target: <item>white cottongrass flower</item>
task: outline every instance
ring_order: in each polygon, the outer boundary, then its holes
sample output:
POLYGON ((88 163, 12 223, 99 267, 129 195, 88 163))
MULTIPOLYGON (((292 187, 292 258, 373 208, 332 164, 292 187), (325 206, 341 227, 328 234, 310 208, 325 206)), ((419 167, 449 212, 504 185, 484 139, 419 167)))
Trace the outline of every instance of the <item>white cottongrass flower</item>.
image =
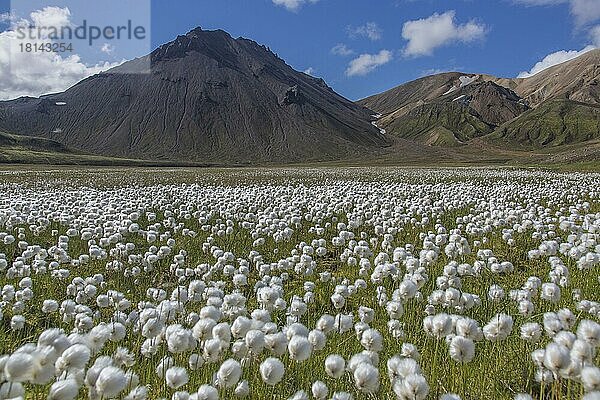
POLYGON ((577 337, 589 343, 592 347, 596 348, 600 348, 600 324, 590 320, 584 320, 579 323, 577 330, 577 337))
POLYGON ((227 388, 231 388, 236 386, 241 377, 242 373, 242 369, 240 363, 233 359, 228 359, 222 363, 217 373, 217 386, 227 388))
POLYGON ((309 359, 311 355, 313 346, 310 342, 307 337, 296 335, 289 340, 288 347, 288 351, 291 359, 300 362, 305 361, 309 359))
POLYGON ((196 395, 197 400, 219 400, 219 395, 218 390, 214 387, 210 385, 206 384, 204 384, 199 387, 197 392, 196 395))
POLYGON ((195 371, 199 369, 203 366, 205 361, 201 354, 194 353, 189 356, 188 361, 188 366, 190 370, 195 371))
POLYGON ((288 400, 309 400, 308 394, 303 390, 300 390, 295 393, 295 394, 288 398, 288 400))
POLYGON ((360 340, 361 344, 366 350, 378 352, 383 349, 383 338, 381 334, 377 330, 373 329, 368 329, 363 332, 360 340))
POLYGON ((560 344, 552 342, 554 343, 549 343, 545 350, 543 363, 546 368, 554 372, 557 372, 568 367, 570 362, 570 353, 568 348, 560 344))
POLYGON ((461 400, 461 398, 459 395, 450 393, 446 393, 446 394, 441 395, 439 400, 461 400))
POLYGON ((331 400, 353 400, 353 395, 347 392, 336 392, 332 395, 331 400))
POLYGON ((526 341, 532 343, 536 343, 540 340, 542 332, 541 326, 537 323, 526 323, 521 326, 520 330, 521 334, 521 338, 526 341))
POLYGON ((420 354, 416 346, 410 343, 403 343, 402 345, 400 354, 402 357, 411 358, 417 361, 419 361, 420 357, 420 354))
POLYGON ((265 346, 265 335, 262 331, 256 330, 249 330, 245 336, 245 342, 247 347, 250 352, 256 355, 260 354, 263 350, 265 346))
POLYGON ((581 371, 581 381, 586 391, 591 392, 596 391, 600 391, 600 368, 593 366, 584 367, 581 371))
POLYGON ((43 313, 48 314, 53 313, 58 311, 59 307, 59 305, 57 301, 50 299, 48 299, 43 301, 42 310, 43 313))
POLYGON ((250 390, 249 385, 247 380, 245 380, 238 383, 234 391, 235 396, 241 398, 247 397, 250 393, 250 390))
POLYGON ((74 344, 66 349, 62 354, 56 361, 55 366, 58 372, 61 372, 69 370, 82 370, 87 364, 91 356, 91 352, 89 348, 85 345, 81 344, 74 344))
POLYGON ((284 376, 285 370, 284 364, 280 360, 272 357, 268 358, 261 363, 259 369, 262 379, 266 384, 270 386, 274 386, 278 384, 284 376))
POLYGON ((23 399, 25 395, 25 389, 20 382, 4 382, 0 387, 0 398, 5 399, 23 399))
POLYGON ((326 334, 321 331, 316 329, 311 331, 310 330, 308 337, 309 342, 312 344, 314 352, 315 351, 320 351, 324 349, 326 345, 327 341, 327 339, 326 334))
POLYGON ((325 371, 327 375, 335 379, 340 378, 344 373, 346 367, 346 363, 343 357, 339 355, 335 354, 333 355, 329 355, 325 360, 325 371))
POLYGON ((561 295, 560 287, 554 283, 543 283, 541 290, 540 297, 545 300, 552 303, 559 303, 561 295))
POLYGON ((509 336, 512 331, 513 325, 513 319, 511 316, 504 314, 498 314, 492 318, 488 324, 484 326, 483 331, 485 338, 492 342, 505 340, 509 336))
POLYGON ((79 385, 75 379, 68 378, 70 379, 60 380, 53 383, 49 390, 48 399, 51 400, 74 400, 78 396, 79 390, 79 385))
POLYGON ((172 366, 166 370, 165 377, 166 382, 168 386, 172 389, 177 389, 187 384, 189 380, 188 375, 186 369, 182 367, 172 366))
POLYGON ((327 386, 324 382, 320 381, 315 381, 312 386, 311 388, 311 392, 313 396, 316 400, 326 400, 329 392, 329 390, 327 386))
POLYGON ((424 321, 425 330, 429 333, 435 337, 439 339, 443 338, 447 336, 451 333, 452 329, 452 320, 449 315, 443 313, 439 313, 432 317, 426 317, 424 321))
POLYGON ((126 386, 127 382, 126 375, 120 368, 110 366, 103 369, 100 373, 96 381, 95 388, 96 392, 102 397, 109 398, 117 397, 126 386))
POLYGON ((359 365, 355 370, 353 374, 355 385, 358 390, 363 393, 376 393, 379 389, 379 372, 377 368, 370 364, 364 363, 366 364, 359 365))
POLYGON ((397 380, 393 387, 394 391, 400 399, 418 400, 422 400, 426 398, 429 392, 429 386, 425 378, 421 375, 410 375, 401 380, 397 380))
POLYGON ((15 331, 19 331, 23 329, 24 329, 25 324, 26 320, 24 316, 20 315, 14 315, 11 319, 10 325, 12 330, 15 331))
POLYGON ((459 336, 455 336, 451 341, 449 346, 449 350, 450 356, 454 361, 461 363, 468 363, 474 359, 475 353, 475 346, 474 342, 470 339, 459 336))
POLYGON ((11 382, 23 382, 27 381, 32 377, 34 361, 33 355, 23 352, 16 352, 7 358, 4 365, 3 374, 5 379, 11 382))

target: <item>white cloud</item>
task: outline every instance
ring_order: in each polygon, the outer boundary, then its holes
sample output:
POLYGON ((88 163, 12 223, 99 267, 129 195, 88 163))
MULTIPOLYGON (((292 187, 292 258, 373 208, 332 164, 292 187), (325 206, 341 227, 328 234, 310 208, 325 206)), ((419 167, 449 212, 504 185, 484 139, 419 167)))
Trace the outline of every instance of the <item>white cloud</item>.
POLYGON ((374 22, 367 22, 365 25, 354 27, 351 26, 347 27, 348 34, 352 37, 362 36, 367 38, 372 41, 378 40, 382 38, 382 29, 374 22))
POLYGON ((13 17, 10 13, 0 13, 0 22, 8 22, 12 21, 13 17))
POLYGON ((70 26, 71 13, 68 7, 62 8, 53 6, 49 6, 44 8, 41 10, 37 10, 31 13, 30 16, 31 20, 36 27, 48 27, 62 28, 60 27, 70 26))
POLYGON ((580 28, 600 19, 600 0, 515 0, 516 3, 528 6, 547 6, 563 4, 569 4, 570 12, 573 17, 574 17, 576 26, 580 28))
POLYGON ((101 48, 101 52, 108 54, 112 54, 114 52, 115 48, 114 46, 108 43, 104 43, 101 48))
POLYGON ((457 42, 468 43, 485 38, 486 30, 485 25, 472 21, 462 24, 455 24, 455 11, 448 11, 442 14, 435 13, 428 18, 404 22, 402 33, 402 37, 409 42, 403 51, 406 56, 419 56, 432 55, 436 48, 457 42))
POLYGON ((356 58, 351 61, 346 71, 346 76, 362 76, 367 74, 373 71, 380 66, 386 64, 392 60, 392 53, 387 50, 382 50, 377 54, 363 54, 356 58))
POLYGON ((289 11, 295 12, 299 10, 303 5, 307 3, 312 4, 316 3, 320 0, 272 0, 273 4, 284 7, 289 11))
POLYGON ((308 67, 307 69, 303 71, 305 74, 309 75, 314 76, 316 72, 316 69, 312 67, 308 67))
MULTIPOLYGON (((62 91, 87 77, 115 66, 121 63, 101 63, 90 66, 86 65, 77 54, 66 53, 66 54, 47 52, 26 52, 20 51, 20 45, 24 41, 19 39, 15 30, 11 29, 0 33, 0 99, 5 100, 23 96, 39 96, 45 94, 62 91)), ((58 27, 70 24, 70 14, 65 8, 62 12, 47 8, 31 14, 31 18, 39 26, 53 26, 58 27), (63 18, 66 14, 69 18, 63 18)), ((48 41, 41 38, 34 40, 27 40, 28 43, 43 43, 48 41)), ((22 20, 16 24, 28 25, 33 22, 22 20)))
POLYGON ((526 78, 534 75, 546 69, 551 67, 573 59, 596 48, 590 45, 579 51, 574 50, 570 51, 566 51, 564 50, 555 52, 548 55, 542 60, 535 64, 530 71, 526 71, 522 72, 518 75, 518 78, 526 78))
POLYGON ((351 55, 355 53, 353 49, 348 48, 345 44, 341 43, 339 43, 331 49, 331 53, 335 55, 343 56, 347 56, 351 55))
POLYGON ((600 19, 600 0, 571 0, 571 13, 575 18, 576 25, 580 27, 587 25, 591 23, 600 19))

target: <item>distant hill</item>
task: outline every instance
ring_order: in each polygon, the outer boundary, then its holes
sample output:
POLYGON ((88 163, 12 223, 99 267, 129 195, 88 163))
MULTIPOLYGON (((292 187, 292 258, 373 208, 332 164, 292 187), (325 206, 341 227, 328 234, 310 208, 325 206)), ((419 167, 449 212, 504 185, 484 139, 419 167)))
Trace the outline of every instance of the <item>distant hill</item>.
POLYGON ((338 95, 322 80, 294 70, 267 48, 247 39, 235 39, 223 31, 205 31, 198 28, 160 47, 143 59, 133 60, 113 69, 86 79, 64 92, 37 98, 24 98, 0 103, 0 129, 23 135, 33 135, 51 139, 84 152, 106 156, 161 160, 178 160, 219 163, 297 162, 341 159, 388 146, 388 141, 371 122, 371 111, 338 95), (145 71, 148 62, 152 68, 145 71))
POLYGON ((0 131, 0 149, 20 149, 34 151, 45 151, 61 153, 70 153, 66 146, 56 141, 43 138, 15 135, 0 131))
POLYGON ((598 85, 600 76, 600 50, 593 50, 575 59, 547 69, 531 77, 518 79, 499 78, 488 75, 453 72, 424 77, 362 100, 358 102, 381 115, 376 124, 391 134, 430 145, 445 146, 465 145, 469 140, 482 137, 495 142, 535 148, 571 144, 600 138, 600 89, 598 85))

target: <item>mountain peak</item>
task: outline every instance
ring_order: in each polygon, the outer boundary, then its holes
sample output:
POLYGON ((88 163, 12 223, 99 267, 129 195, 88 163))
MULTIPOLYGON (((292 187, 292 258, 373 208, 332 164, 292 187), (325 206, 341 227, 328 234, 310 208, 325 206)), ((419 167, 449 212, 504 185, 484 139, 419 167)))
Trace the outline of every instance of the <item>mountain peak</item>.
POLYGON ((187 36, 192 36, 200 34, 205 31, 199 26, 197 26, 189 31, 186 35, 187 36))
POLYGON ((184 35, 177 36, 174 40, 162 45, 152 52, 152 61, 154 62, 163 60, 183 58, 191 52, 195 52, 204 53, 211 57, 215 57, 219 53, 226 51, 232 47, 235 41, 228 33, 222 30, 204 30, 200 27, 196 27, 184 35))
POLYGON ((196 39, 201 39, 205 37, 213 38, 221 36, 219 37, 225 38, 232 39, 231 35, 225 31, 221 29, 211 30, 204 30, 199 26, 194 28, 184 35, 177 36, 179 37, 184 36, 182 37, 187 37, 193 40, 196 39))

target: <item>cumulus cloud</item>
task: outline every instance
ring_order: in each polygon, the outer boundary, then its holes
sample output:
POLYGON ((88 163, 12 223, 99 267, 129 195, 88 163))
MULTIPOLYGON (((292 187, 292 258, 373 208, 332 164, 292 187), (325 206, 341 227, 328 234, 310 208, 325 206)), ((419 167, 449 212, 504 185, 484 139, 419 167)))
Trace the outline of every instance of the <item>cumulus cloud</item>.
POLYGON ((600 0, 571 0, 571 12, 575 18, 576 24, 581 27, 589 24, 600 19, 600 0))
POLYGON ((353 76, 363 76, 373 71, 380 66, 385 64, 391 61, 393 57, 391 52, 387 50, 382 50, 376 54, 363 54, 354 59, 350 62, 348 67, 346 71, 346 75, 350 77, 353 76))
POLYGON ((344 44, 343 43, 339 43, 331 49, 331 53, 335 55, 342 56, 346 56, 353 55, 355 52, 344 44))
POLYGON ((31 20, 36 27, 50 27, 59 28, 69 26, 71 25, 71 13, 68 7, 62 8, 54 6, 47 6, 40 10, 33 11, 30 15, 31 20))
POLYGON ((590 45, 579 51, 574 50, 570 51, 566 51, 564 50, 555 52, 548 55, 543 59, 535 64, 530 71, 526 71, 522 72, 518 75, 518 78, 526 78, 534 75, 546 69, 551 67, 573 59, 596 48, 590 45))
POLYGON ((272 0, 273 4, 284 7, 285 8, 289 11, 295 12, 299 10, 303 5, 308 3, 311 4, 317 3, 320 0, 272 0))
POLYGON ((600 0, 515 0, 516 3, 528 6, 547 6, 563 4, 569 4, 570 13, 574 18, 576 26, 580 28, 600 19, 600 0))
POLYGON ((455 42, 469 43, 474 41, 483 39, 486 34, 486 29, 485 25, 478 23, 473 20, 463 24, 457 24, 455 20, 455 11, 448 11, 442 14, 435 13, 428 18, 404 22, 402 33, 402 37, 409 42, 404 50, 405 56, 421 56, 432 55, 435 49, 455 42))
POLYGON ((356 27, 348 26, 347 30, 350 37, 363 37, 367 38, 372 41, 376 41, 382 38, 382 29, 374 22, 368 22, 361 26, 356 27))
POLYGON ((309 67, 303 71, 305 74, 309 75, 314 76, 316 72, 316 69, 312 67, 309 67))
MULTIPOLYGON (((0 33, 0 99, 5 100, 23 96, 39 96, 45 94, 62 91, 85 78, 113 67, 121 63, 101 63, 90 66, 85 64, 79 55, 67 53, 66 54, 47 52, 21 52, 18 45, 24 42, 19 39, 16 30, 17 25, 12 28, 0 33)), ((70 24, 70 13, 68 9, 56 10, 56 7, 48 7, 31 13, 30 20, 21 20, 16 24, 43 26, 48 27, 53 26, 59 28, 70 24)), ((43 43, 48 41, 43 38, 39 38, 35 40, 28 40, 27 43, 43 43)))

